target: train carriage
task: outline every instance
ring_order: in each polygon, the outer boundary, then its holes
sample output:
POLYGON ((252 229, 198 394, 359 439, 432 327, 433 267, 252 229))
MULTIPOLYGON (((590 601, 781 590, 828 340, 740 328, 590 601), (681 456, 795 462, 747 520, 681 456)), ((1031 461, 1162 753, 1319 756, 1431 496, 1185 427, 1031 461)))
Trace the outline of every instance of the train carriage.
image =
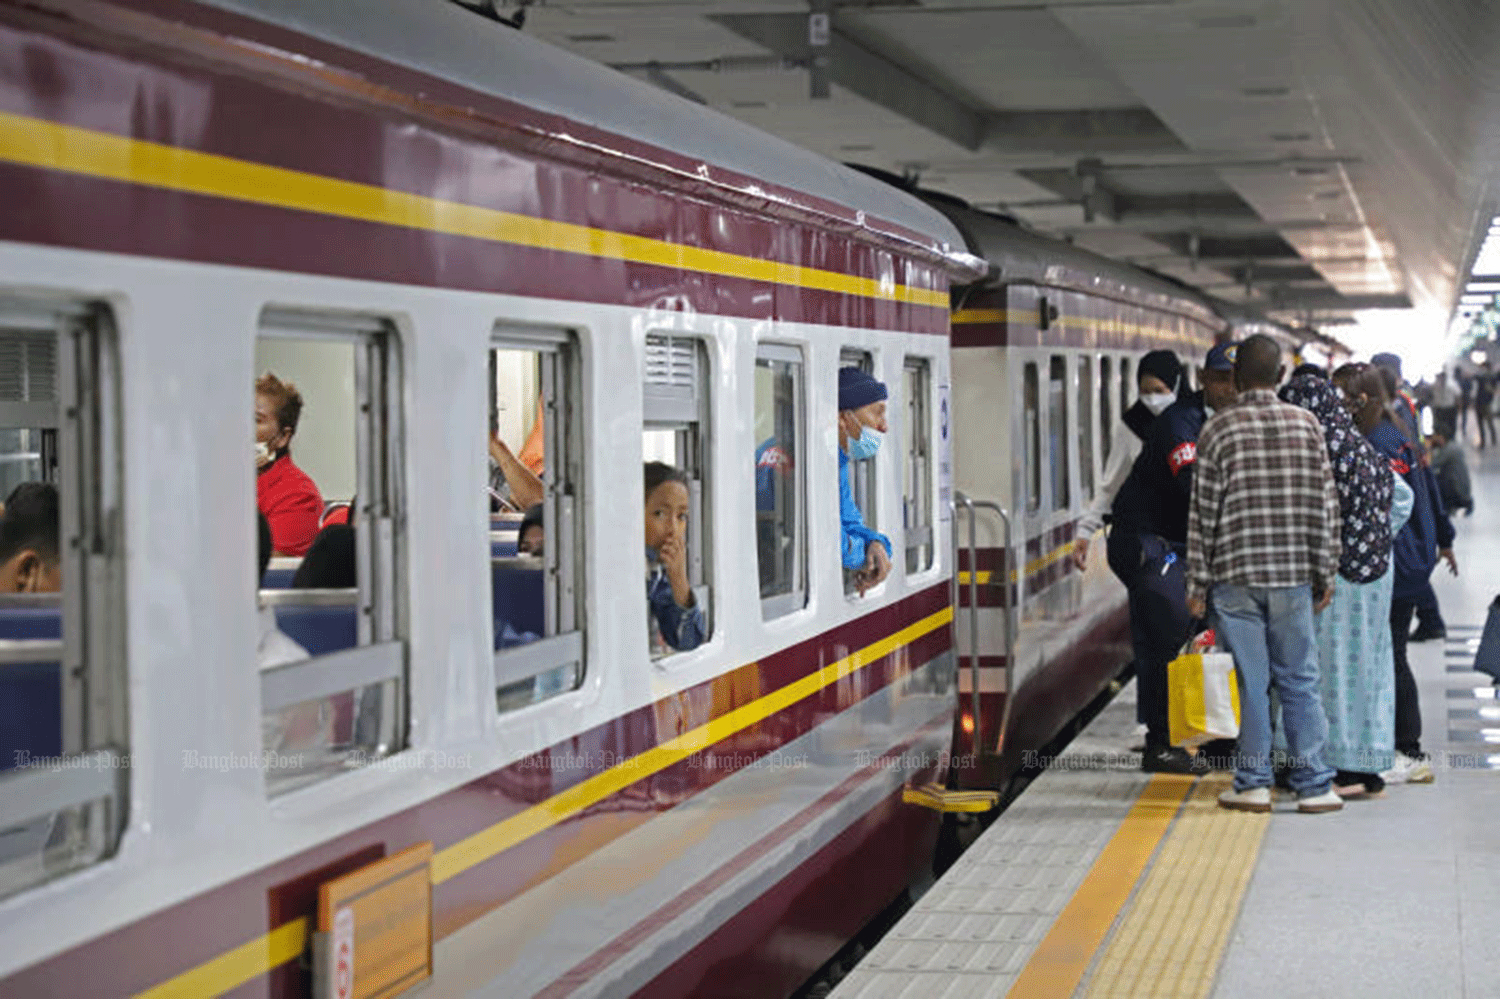
POLYGON ((309 995, 320 886, 430 843, 434 995, 788 994, 930 864, 938 814, 902 799, 904 786, 944 780, 954 712, 947 430, 949 284, 980 273, 950 222, 914 198, 444 4, 394 0, 351 16, 301 2, 48 1, 0 4, 1 348, 12 373, 3 407, 18 477, 53 479, 62 493, 63 593, 0 605, 7 690, 4 735, 24 755, 0 774, 1 995, 309 995), (258 600, 312 657, 258 669, 250 385, 268 367, 301 379, 308 406, 293 446, 334 499, 352 501, 358 584, 349 590, 263 590, 258 600), (864 365, 891 387, 891 443, 859 478, 861 500, 896 549, 892 577, 863 597, 847 593, 838 558, 835 373, 841 362, 864 365), (692 576, 708 635, 692 652, 653 651, 643 587, 641 467, 666 458, 690 477, 692 576), (540 398, 546 553, 523 558, 486 507, 485 424, 523 426, 540 398), (755 453, 770 435, 783 454, 768 504, 759 504, 755 453))

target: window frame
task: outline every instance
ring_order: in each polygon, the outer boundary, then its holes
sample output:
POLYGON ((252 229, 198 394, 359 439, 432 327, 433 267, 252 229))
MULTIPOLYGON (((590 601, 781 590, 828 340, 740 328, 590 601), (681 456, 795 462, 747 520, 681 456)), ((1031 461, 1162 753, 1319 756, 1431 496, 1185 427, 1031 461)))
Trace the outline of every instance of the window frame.
POLYGON ((1119 415, 1113 402, 1113 359, 1111 354, 1101 354, 1097 356, 1098 390, 1098 398, 1101 430, 1100 441, 1100 460, 1101 468, 1108 468, 1113 448, 1114 424, 1119 415))
MULTIPOLYGON (((755 354, 755 370, 759 370, 762 361, 789 365, 792 384, 792 419, 795 437, 791 452, 792 478, 789 488, 795 500, 791 586, 787 591, 760 597, 762 622, 775 620, 805 609, 810 604, 812 590, 808 546, 808 508, 806 482, 807 432, 807 353, 801 345, 776 342, 758 342, 755 354)), ((759 545, 756 541, 756 593, 760 588, 759 545)), ((752 415, 750 426, 754 427, 754 391, 751 395, 752 415)), ((757 441, 752 443, 751 454, 760 445, 757 441)), ((772 378, 777 377, 773 367, 772 378)))
MULTIPOLYGON (((492 681, 498 714, 506 715, 582 688, 587 669, 587 645, 583 617, 584 575, 584 534, 578 513, 583 498, 582 383, 579 340, 572 329, 519 328, 498 321, 493 327, 486 348, 490 374, 488 390, 495 392, 495 351, 523 351, 536 353, 543 424, 543 522, 546 540, 542 556, 545 632, 537 641, 501 649, 495 648, 494 620, 491 614, 492 681), (507 703, 506 691, 516 691, 530 681, 533 685, 533 698, 522 703, 507 703), (551 690, 541 688, 541 678, 564 674, 571 669, 572 681, 551 690)), ((493 606, 494 558, 487 556, 493 606)))
POLYGON ((1093 373, 1095 360, 1089 353, 1077 354, 1076 377, 1076 409, 1077 439, 1079 443, 1079 475, 1078 490, 1080 505, 1086 505, 1094 499, 1098 487, 1096 469, 1096 429, 1097 425, 1093 373))
MULTIPOLYGON (((0 793, 9 821, 49 822, 49 843, 61 832, 71 841, 71 855, 0 883, 0 898, 21 894, 57 877, 75 874, 109 858, 118 850, 129 808, 128 668, 126 664, 123 544, 124 461, 121 368, 118 330, 108 306, 66 297, 0 297, 0 329, 35 332, 50 330, 55 342, 55 388, 53 400, 0 402, 0 425, 42 430, 55 449, 59 506, 59 540, 63 590, 57 594, 6 597, 5 604, 60 609, 61 639, 0 641, 0 668, 22 663, 59 663, 62 756, 87 763, 60 767, 16 767, 0 773, 0 793)), ((43 458, 43 481, 50 481, 50 463, 43 458)))
POLYGON ((1023 462, 1021 470, 1023 478, 1023 494, 1025 498, 1025 510, 1029 515, 1042 511, 1042 481, 1040 456, 1042 441, 1039 363, 1035 358, 1022 361, 1021 382, 1021 392, 1023 407, 1023 417, 1021 425, 1023 462))
MULTIPOLYGON (((385 315, 333 312, 313 308, 269 306, 262 310, 256 329, 257 338, 333 343, 350 346, 353 350, 355 481, 356 630, 356 646, 259 671, 261 715, 350 693, 367 702, 372 688, 381 688, 378 740, 371 752, 356 744, 361 759, 384 759, 407 748, 410 688, 405 528, 405 436, 402 341, 395 320, 385 315), (384 694, 384 684, 394 685, 388 699, 384 694)), ((363 768, 324 774, 266 768, 266 797, 274 799, 318 786, 363 768), (279 787, 270 782, 273 773, 286 779, 279 787)), ((286 599, 285 603, 314 605, 317 599, 286 599)))
POLYGON ((1055 513, 1070 510, 1073 498, 1072 463, 1074 437, 1070 425, 1072 367, 1065 354, 1052 354, 1048 356, 1049 368, 1047 418, 1048 455, 1052 470, 1049 478, 1050 500, 1050 512, 1055 513))
MULTIPOLYGON (((713 358, 706 335, 667 329, 647 330, 644 347, 646 368, 642 377, 642 432, 669 431, 676 435, 676 452, 688 456, 687 466, 678 468, 689 477, 689 515, 687 569, 691 590, 705 622, 704 640, 699 649, 711 642, 717 630, 715 599, 715 554, 712 550, 713 528, 713 446, 714 434, 711 389, 713 382, 713 358), (673 344, 684 342, 692 345, 693 357, 690 376, 692 384, 691 395, 650 376, 652 340, 666 340, 669 352, 673 344)), ((697 650, 669 649, 661 654, 652 653, 651 660, 657 664, 697 650)))
POLYGON ((934 442, 932 428, 933 364, 931 357, 907 354, 902 364, 902 424, 906 439, 901 452, 903 464, 902 486, 905 571, 908 576, 921 574, 932 569, 936 561, 936 518, 934 514, 933 477, 934 442), (913 525, 912 498, 925 514, 925 522, 913 525), (920 455, 915 446, 921 443, 920 455), (920 556, 925 547, 925 560, 920 556))

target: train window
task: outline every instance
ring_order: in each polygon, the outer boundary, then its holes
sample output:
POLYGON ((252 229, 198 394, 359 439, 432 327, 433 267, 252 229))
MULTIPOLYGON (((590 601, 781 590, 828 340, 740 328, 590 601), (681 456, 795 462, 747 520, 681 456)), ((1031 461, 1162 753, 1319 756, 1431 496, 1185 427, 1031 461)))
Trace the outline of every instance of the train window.
MULTIPOLYGON (((865 525, 873 530, 879 530, 877 495, 878 469, 881 460, 878 452, 875 457, 857 462, 853 461, 849 464, 850 482, 855 502, 863 516, 865 525)), ((870 352, 845 347, 840 354, 840 367, 855 367, 870 375, 874 375, 874 362, 870 352)), ((846 594, 856 594, 858 586, 854 573, 846 570, 844 576, 846 594)))
MULTIPOLYGON (((708 637, 712 627, 711 572, 712 504, 708 480, 710 442, 707 352, 698 339, 664 334, 649 334, 646 339, 643 415, 643 455, 645 462, 662 462, 686 475, 688 500, 685 569, 695 605, 701 616, 701 634, 693 637, 684 632, 676 644, 663 637, 657 614, 648 614, 648 642, 652 658, 659 658, 694 646, 708 637)), ((681 625, 691 628, 691 619, 684 618, 681 625)))
POLYGON ((111 314, 106 309, 73 301, 0 298, 0 479, 5 485, 6 525, 0 539, 0 741, 0 898, 89 865, 115 852, 124 823, 128 790, 126 676, 124 667, 119 366, 111 314))
POLYGON ((1051 470, 1052 507, 1054 511, 1067 509, 1071 503, 1069 447, 1068 406, 1068 366, 1064 357, 1054 356, 1050 359, 1049 372, 1048 428, 1049 440, 1049 459, 1051 470))
POLYGON ((1038 368, 1036 362, 1027 362, 1023 369, 1024 435, 1026 490, 1026 507, 1028 511, 1037 511, 1041 506, 1041 464, 1040 394, 1038 368))
POLYGON ((263 743, 278 765, 266 769, 267 794, 274 796, 320 781, 400 750, 404 739, 406 648, 404 638, 402 449, 401 388, 398 343, 392 324, 376 317, 269 308, 262 315, 256 353, 257 495, 274 551, 303 559, 288 588, 261 590, 260 678, 263 743), (348 523, 320 529, 322 497, 349 501, 348 523))
POLYGON ((578 510, 582 447, 577 437, 581 399, 575 341, 566 331, 518 331, 497 326, 489 352, 491 462, 494 467, 489 557, 493 619, 494 677, 498 711, 510 711, 575 689, 582 682, 585 659, 580 617, 582 549, 578 510))
POLYGON ((1091 359, 1086 356, 1078 358, 1077 409, 1079 451, 1080 499, 1086 502, 1092 498, 1094 490, 1094 447, 1095 425, 1093 406, 1094 384, 1091 374, 1091 359))
POLYGON ((904 451, 905 463, 903 481, 906 570, 909 575, 931 567, 933 555, 931 399, 930 364, 926 359, 906 358, 903 371, 905 411, 902 428, 906 438, 904 451))
POLYGON ((805 460, 802 446, 805 408, 802 353, 794 347, 762 343, 758 348, 755 371, 754 424, 756 447, 756 537, 762 617, 767 620, 803 608, 807 602, 805 525, 803 510, 805 460))
POLYGON ((1123 356, 1119 361, 1118 373, 1119 377, 1119 387, 1118 404, 1122 413, 1130 407, 1135 396, 1131 378, 1131 360, 1123 356))
POLYGON ((1111 358, 1107 356, 1100 356, 1099 363, 1098 399, 1101 425, 1100 447, 1101 455, 1101 463, 1107 467, 1111 455, 1113 440, 1115 409, 1110 400, 1111 358))

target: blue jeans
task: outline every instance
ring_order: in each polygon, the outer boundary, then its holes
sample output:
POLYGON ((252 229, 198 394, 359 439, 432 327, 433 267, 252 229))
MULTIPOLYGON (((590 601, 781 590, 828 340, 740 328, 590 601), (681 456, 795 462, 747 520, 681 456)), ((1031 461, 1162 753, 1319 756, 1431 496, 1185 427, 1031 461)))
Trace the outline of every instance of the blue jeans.
POLYGON ((1300 798, 1327 792, 1335 773, 1321 760, 1321 751, 1328 731, 1321 699, 1311 587, 1307 586, 1269 589, 1220 584, 1213 587, 1213 603, 1219 635, 1234 656, 1241 694, 1241 720, 1238 761, 1233 785, 1237 791, 1272 785, 1269 692, 1273 684, 1282 705, 1282 717, 1292 765, 1291 784, 1300 798))

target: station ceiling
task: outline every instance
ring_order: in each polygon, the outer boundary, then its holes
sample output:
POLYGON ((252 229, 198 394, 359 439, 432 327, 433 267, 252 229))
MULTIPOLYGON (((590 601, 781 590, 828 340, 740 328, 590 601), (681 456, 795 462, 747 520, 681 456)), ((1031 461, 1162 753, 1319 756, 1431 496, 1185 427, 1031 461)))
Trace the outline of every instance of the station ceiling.
POLYGON ((1359 309, 1411 307, 1446 316, 1454 307, 1500 195, 1500 1, 1472 0, 834 0, 705 3, 671 0, 538 0, 527 7, 525 31, 839 160, 882 168, 1115 258, 1129 260, 1288 319, 1328 326, 1359 309), (809 13, 832 14, 827 47, 809 45, 809 13), (819 77, 827 80, 827 97, 813 97, 819 77))

